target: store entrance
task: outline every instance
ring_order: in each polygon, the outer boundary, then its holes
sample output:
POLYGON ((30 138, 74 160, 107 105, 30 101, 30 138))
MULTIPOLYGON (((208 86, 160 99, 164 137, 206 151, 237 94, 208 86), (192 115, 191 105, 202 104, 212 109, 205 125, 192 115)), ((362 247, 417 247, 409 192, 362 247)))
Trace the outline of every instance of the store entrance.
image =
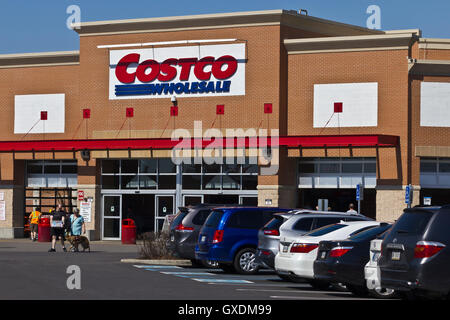
MULTIPOLYGON (((310 209, 315 209, 318 204, 318 199, 328 199, 328 205, 331 209, 331 211, 339 211, 343 212, 348 210, 350 202, 357 206, 356 193, 355 189, 301 189, 299 203, 301 208, 310 209)), ((364 189, 364 199, 361 203, 361 213, 368 217, 375 218, 376 214, 376 189, 364 189)))
POLYGON ((154 231, 155 213, 155 195, 151 194, 122 194, 122 219, 133 219, 135 222, 137 230, 137 236, 141 235, 146 232, 150 232, 154 231))

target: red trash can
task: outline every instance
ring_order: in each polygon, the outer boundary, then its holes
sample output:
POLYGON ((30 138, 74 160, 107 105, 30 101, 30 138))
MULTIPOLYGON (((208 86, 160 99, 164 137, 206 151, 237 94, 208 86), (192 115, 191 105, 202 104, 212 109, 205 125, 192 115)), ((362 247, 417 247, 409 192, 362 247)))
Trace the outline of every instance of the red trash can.
POLYGON ((51 242, 51 233, 50 218, 46 217, 41 217, 38 224, 38 241, 41 242, 51 242))
POLYGON ((125 219, 123 220, 122 221, 122 244, 136 244, 136 226, 134 220, 130 219, 125 219))

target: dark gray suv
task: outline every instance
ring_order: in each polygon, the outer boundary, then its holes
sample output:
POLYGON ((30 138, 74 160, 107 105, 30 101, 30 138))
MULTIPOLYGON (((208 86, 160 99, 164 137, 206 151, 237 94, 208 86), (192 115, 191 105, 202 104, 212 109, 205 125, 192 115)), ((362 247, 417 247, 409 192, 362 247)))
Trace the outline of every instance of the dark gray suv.
POLYGON ((275 214, 273 219, 268 222, 264 227, 259 230, 258 237, 258 247, 256 255, 256 262, 260 267, 274 269, 274 261, 275 257, 278 252, 280 235, 281 230, 286 234, 298 236, 318 228, 331 224, 337 223, 341 221, 352 221, 373 220, 365 216, 358 214, 343 212, 319 211, 298 209, 300 210, 292 210, 288 212, 280 213, 275 214))
POLYGON ((383 287, 394 289, 409 296, 419 295, 437 298, 450 297, 450 279, 449 275, 450 255, 450 204, 440 207, 417 207, 406 209, 382 242, 381 255, 378 261, 381 277, 381 283, 383 287))

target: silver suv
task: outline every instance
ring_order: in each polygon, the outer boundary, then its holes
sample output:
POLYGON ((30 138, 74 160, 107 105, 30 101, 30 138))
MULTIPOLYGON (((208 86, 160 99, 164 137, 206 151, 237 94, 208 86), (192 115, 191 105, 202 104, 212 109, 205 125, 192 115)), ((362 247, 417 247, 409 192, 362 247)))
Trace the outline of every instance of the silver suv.
POLYGON ((293 237, 302 235, 312 230, 331 224, 337 223, 341 221, 353 221, 374 220, 363 215, 359 214, 343 212, 322 211, 298 209, 287 212, 275 214, 273 218, 262 228, 258 231, 258 245, 255 262, 262 268, 274 269, 274 260, 279 248, 280 232, 289 237, 293 237))

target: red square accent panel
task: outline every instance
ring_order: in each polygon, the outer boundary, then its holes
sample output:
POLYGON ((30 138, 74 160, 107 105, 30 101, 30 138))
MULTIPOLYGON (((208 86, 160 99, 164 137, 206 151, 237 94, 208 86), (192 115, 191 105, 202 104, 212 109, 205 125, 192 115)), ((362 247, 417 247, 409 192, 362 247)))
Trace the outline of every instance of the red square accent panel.
POLYGON ((83 119, 89 119, 90 117, 90 109, 83 109, 83 119))
POLYGON ((48 115, 47 111, 41 111, 40 118, 42 120, 46 120, 48 119, 48 115))
POLYGON ((217 105, 216 108, 216 114, 219 115, 223 115, 224 113, 224 105, 217 105))
POLYGON ((126 117, 130 118, 134 116, 134 109, 132 108, 126 108, 126 117))
POLYGON ((341 102, 335 102, 334 105, 334 112, 337 113, 342 113, 343 111, 343 103, 341 102))
POLYGON ((265 103, 264 106, 264 113, 267 114, 271 114, 272 112, 272 103, 265 103))
POLYGON ((178 116, 178 107, 176 106, 171 106, 170 109, 170 116, 178 116))

